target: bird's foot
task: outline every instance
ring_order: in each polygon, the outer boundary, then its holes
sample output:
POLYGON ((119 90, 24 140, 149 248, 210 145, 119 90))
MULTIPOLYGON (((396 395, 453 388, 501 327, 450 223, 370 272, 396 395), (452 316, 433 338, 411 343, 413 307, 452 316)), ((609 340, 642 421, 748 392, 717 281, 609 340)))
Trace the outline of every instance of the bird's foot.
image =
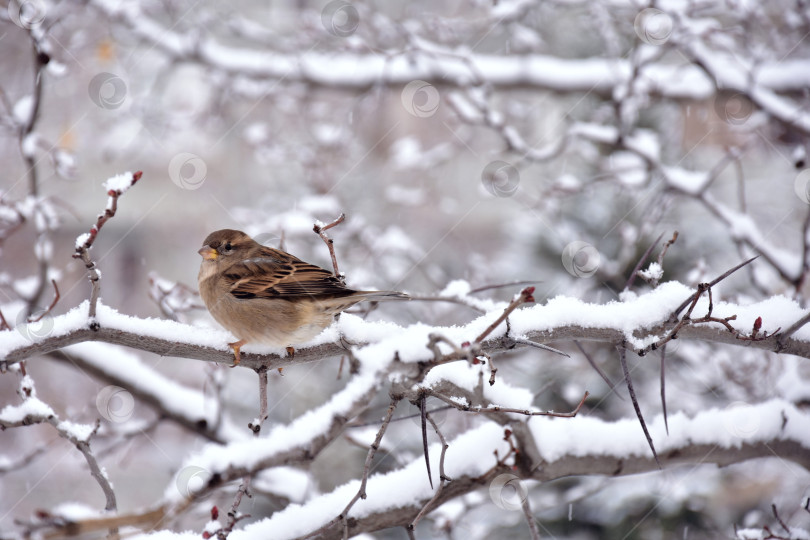
POLYGON ((243 345, 246 344, 246 340, 239 340, 239 341, 227 344, 233 349, 234 355, 234 362, 231 368, 235 367, 240 364, 241 359, 241 355, 240 350, 243 345))

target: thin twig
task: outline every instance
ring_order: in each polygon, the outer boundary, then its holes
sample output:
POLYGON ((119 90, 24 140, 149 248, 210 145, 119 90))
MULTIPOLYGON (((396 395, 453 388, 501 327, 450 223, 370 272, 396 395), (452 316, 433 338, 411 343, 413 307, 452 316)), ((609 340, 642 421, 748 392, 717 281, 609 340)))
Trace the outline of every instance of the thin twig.
POLYGON ((625 285, 624 289, 625 291, 629 290, 632 286, 637 276, 637 275, 644 263, 650 255, 652 251, 662 238, 664 233, 661 233, 658 237, 647 249, 642 255, 630 275, 625 285))
POLYGON ((499 284, 489 285, 483 286, 470 290, 468 294, 473 294, 489 290, 500 288, 504 288, 518 286, 525 286, 532 285, 543 282, 539 280, 526 280, 524 281, 517 281, 499 284))
POLYGON ((588 362, 591 366, 600 376, 608 386, 612 390, 613 390, 620 399, 624 400, 625 398, 617 391, 616 387, 616 383, 611 382, 610 380, 604 372, 595 362, 591 356, 584 348, 581 344, 579 340, 573 340, 574 343, 580 351, 585 357, 588 362))
MULTIPOLYGON (((26 166, 29 185, 29 194, 35 200, 40 198, 36 156, 25 149, 27 139, 33 136, 36 124, 40 116, 43 91, 44 74, 50 59, 49 55, 41 49, 41 39, 32 30, 27 29, 33 46, 34 66, 34 87, 31 97, 30 116, 20 130, 18 140, 20 151, 26 166)), ((46 283, 50 264, 49 257, 43 252, 41 257, 37 257, 38 266, 37 271, 38 277, 36 289, 28 299, 27 306, 27 314, 31 315, 38 305, 46 287, 46 283)), ((48 236, 52 227, 47 219, 35 220, 37 232, 36 242, 41 245, 49 241, 48 236)))
POLYGON ((669 435, 668 424, 668 418, 665 393, 665 376, 666 354, 666 344, 660 350, 660 393, 664 422, 667 435, 669 435))
POLYGON ((513 340, 517 343, 523 344, 532 347, 547 351, 566 357, 570 358, 570 355, 564 352, 544 344, 535 342, 527 339, 518 337, 514 337, 513 340))
POLYGON ((29 317, 28 322, 33 323, 39 322, 44 316, 50 313, 60 299, 60 294, 57 285, 56 281, 52 279, 51 281, 54 288, 54 298, 52 302, 47 309, 40 314, 37 318, 33 319, 29 317))
POLYGON ((772 503, 771 507, 773 515, 782 528, 789 534, 792 534, 790 529, 789 528, 781 518, 778 513, 776 505, 772 503))
POLYGON ((653 442, 648 430, 639 406, 632 383, 625 356, 626 352, 623 343, 619 348, 620 363, 624 374, 625 381, 627 385, 631 400, 645 436, 652 451, 655 460, 659 468, 662 469, 662 467, 653 444, 653 442))
POLYGON ((532 540, 540 540, 540 536, 538 528, 533 516, 531 510, 528 494, 522 499, 522 509, 525 517, 528 524, 532 540))
POLYGON ((577 406, 572 412, 562 413, 551 411, 533 411, 526 409, 520 409, 497 406, 489 406, 485 407, 466 405, 461 404, 435 391, 429 390, 430 395, 435 397, 443 401, 449 405, 461 411, 478 414, 483 413, 510 413, 519 414, 527 416, 546 416, 566 418, 573 418, 578 414, 590 394, 586 391, 577 406))
POLYGON ((677 229, 673 234, 672 238, 665 243, 662 250, 659 254, 657 260, 658 264, 662 266, 663 264, 663 259, 667 252, 670 246, 676 242, 679 235, 677 229))
POLYGON ((327 230, 332 228, 343 222, 346 216, 342 212, 340 216, 330 223, 326 225, 319 225, 317 222, 313 227, 314 232, 317 233, 326 244, 330 254, 333 266, 335 277, 342 281, 344 280, 339 271, 338 265, 334 248, 334 242, 326 233, 327 230))
POLYGON ((516 296, 504 310, 502 314, 491 324, 475 339, 475 343, 480 343, 490 334, 518 307, 524 303, 529 303, 535 301, 533 294, 535 287, 526 287, 516 296))
MULTIPOLYGON (((376 426, 380 425, 382 421, 369 422, 358 424, 352 424, 345 426, 348 428, 360 428, 365 427, 376 426)), ((394 423, 414 418, 421 417, 421 413, 416 413, 408 415, 402 416, 391 420, 391 423, 394 423)), ((443 406, 439 407, 426 412, 429 414, 444 411, 455 407, 448 405, 443 406)))
MULTIPOLYGON (((77 241, 75 252, 72 257, 82 260, 85 265, 92 288, 88 316, 90 319, 95 319, 97 303, 100 291, 100 273, 96 267, 95 263, 90 256, 89 251, 93 244, 100 230, 107 221, 114 216, 117 210, 117 200, 125 191, 134 185, 142 176, 142 172, 138 171, 133 173, 131 181, 129 185, 121 189, 112 189, 108 190, 108 202, 104 212, 97 217, 97 221, 91 228, 85 239, 81 244, 77 241)), ((93 320, 91 323, 91 329, 98 329, 99 326, 97 322, 93 320)))
MULTIPOLYGON (((742 262, 707 284, 709 289, 726 278, 741 268, 749 264, 758 258, 760 256, 756 256, 742 262)), ((690 303, 695 302, 697 297, 699 297, 702 291, 697 291, 689 297, 677 308, 673 312, 671 316, 671 320, 676 320, 680 312, 687 307, 690 303)))
POLYGON ((464 299, 459 297, 441 296, 413 295, 410 295, 410 301, 437 302, 444 302, 458 304, 469 308, 480 314, 486 313, 486 311, 465 301, 464 299))
MULTIPOLYGON (((228 520, 226 526, 217 533, 218 539, 225 540, 239 521, 251 516, 248 514, 239 514, 238 509, 244 496, 252 497, 249 491, 252 481, 253 474, 246 474, 243 479, 238 489, 228 515, 228 520)), ((259 437, 263 422, 267 419, 268 415, 267 384, 268 386, 268 368, 265 366, 255 369, 258 376, 259 384, 259 416, 256 421, 248 424, 249 429, 253 432, 254 437, 259 437)))
POLYGON ((338 516, 334 518, 318 529, 305 536, 304 538, 311 538, 316 537, 340 522, 344 522, 344 532, 348 531, 348 513, 358 500, 366 498, 366 487, 370 470, 371 463, 379 447, 383 437, 391 420, 396 407, 401 398, 393 398, 387 411, 386 415, 374 441, 369 448, 364 465, 363 475, 361 481, 358 491, 338 516))

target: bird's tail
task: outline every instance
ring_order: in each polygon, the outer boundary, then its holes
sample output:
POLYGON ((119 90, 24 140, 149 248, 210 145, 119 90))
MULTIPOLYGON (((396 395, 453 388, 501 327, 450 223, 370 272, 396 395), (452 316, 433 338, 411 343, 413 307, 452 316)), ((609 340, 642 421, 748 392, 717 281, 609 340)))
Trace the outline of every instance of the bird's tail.
POLYGON ((401 300, 410 300, 411 298, 408 294, 395 291, 359 291, 352 296, 361 298, 362 300, 369 301, 378 301, 401 300))

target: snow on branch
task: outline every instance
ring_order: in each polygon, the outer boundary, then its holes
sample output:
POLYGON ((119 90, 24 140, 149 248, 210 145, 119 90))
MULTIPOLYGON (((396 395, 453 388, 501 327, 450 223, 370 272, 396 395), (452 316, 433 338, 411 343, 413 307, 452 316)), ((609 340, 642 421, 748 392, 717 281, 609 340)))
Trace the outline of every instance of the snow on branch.
POLYGON ((54 428, 60 437, 70 442, 80 451, 88 465, 91 474, 101 488, 106 498, 105 510, 110 511, 117 510, 116 496, 112 486, 104 471, 100 467, 89 445, 90 440, 96 433, 100 425, 97 421, 95 426, 81 425, 68 421, 62 421, 49 406, 32 395, 18 405, 7 405, 0 412, 0 428, 5 429, 36 424, 49 424, 54 428))
MULTIPOLYGON (((444 462, 447 476, 452 479, 436 496, 424 475, 424 462, 419 458, 392 472, 370 476, 366 486, 367 498, 357 500, 347 515, 345 532, 350 536, 410 524, 428 502, 430 511, 452 498, 488 487, 493 500, 506 495, 497 492, 498 476, 508 474, 522 482, 530 480, 545 482, 573 475, 623 476, 658 469, 634 420, 606 421, 588 416, 573 422, 561 419, 535 417, 527 422, 533 445, 521 449, 533 453, 514 467, 498 462, 493 455, 509 453, 509 444, 503 440, 503 427, 493 422, 487 422, 458 436, 447 445, 435 444, 429 448, 435 463, 444 462)), ((665 437, 663 417, 655 417, 650 428, 658 439, 663 463, 670 468, 685 463, 724 466, 776 454, 810 469, 810 417, 788 402, 773 400, 761 404, 703 411, 692 418, 680 413, 670 417, 670 437, 665 437)), ((328 493, 316 497, 303 504, 293 504, 228 536, 233 540, 267 537, 282 539, 303 539, 332 520, 359 489, 360 480, 354 480, 328 493)), ((335 539, 344 538, 344 527, 336 526, 321 533, 320 538, 335 539)), ((183 539, 199 538, 197 534, 163 532, 166 538, 183 539)))
MULTIPOLYGON (((626 340, 631 349, 641 353, 665 337, 680 321, 670 319, 685 299, 693 300, 694 290, 677 282, 668 282, 638 297, 601 304, 593 304, 574 298, 558 296, 544 304, 516 310, 509 317, 511 331, 506 335, 506 324, 502 323, 479 345, 482 352, 488 353, 526 345, 511 338, 520 337, 539 343, 579 340, 617 344, 626 340)), ((165 356, 174 356, 229 364, 233 361, 226 344, 233 338, 226 331, 191 326, 173 321, 140 318, 124 315, 100 303, 96 318, 89 320, 86 301, 66 314, 52 318, 47 336, 26 338, 22 333, 8 330, 0 332, 0 363, 7 365, 84 341, 101 341, 125 346, 165 356), (89 328, 94 321, 98 326, 97 331, 89 328)), ((397 326, 391 323, 367 322, 349 313, 307 345, 297 348, 295 358, 288 357, 283 350, 257 345, 246 346, 241 365, 253 369, 265 366, 271 369, 307 362, 347 352, 339 342, 339 333, 360 348, 356 353, 374 352, 386 357, 400 357, 399 371, 418 370, 417 363, 435 359, 434 351, 428 346, 431 333, 439 333, 459 344, 472 341, 503 313, 500 308, 459 327, 397 326)), ((781 340, 777 329, 790 327, 808 314, 796 302, 784 296, 775 296, 766 300, 745 306, 721 301, 712 302, 712 319, 732 318, 722 324, 708 320, 703 324, 681 324, 676 337, 738 345, 810 358, 810 329, 803 327, 795 330, 789 338, 781 340), (740 339, 750 333, 758 317, 768 338, 740 339)), ((466 351, 452 352, 449 346, 439 343, 443 354, 441 363, 466 359, 466 351)), ((709 298, 705 295, 695 301, 692 312, 701 315, 709 312, 709 298)))
MULTIPOLYGON (((121 22, 141 40, 175 60, 198 62, 224 72, 259 79, 279 80, 289 84, 300 83, 354 91, 381 85, 403 85, 416 80, 438 85, 459 87, 487 85, 498 88, 526 87, 554 91, 593 93, 608 97, 625 84, 635 68, 630 60, 618 58, 569 59, 537 54, 515 55, 495 55, 458 51, 447 51, 421 40, 422 48, 410 49, 398 55, 355 52, 325 53, 311 50, 305 53, 268 52, 252 47, 240 47, 222 43, 207 35, 179 33, 139 11, 100 0, 92 0, 91 5, 109 18, 121 22)), ((640 73, 659 97, 677 100, 701 100, 713 96, 716 90, 714 82, 699 66, 652 64, 640 73)), ((801 92, 806 84, 805 79, 792 75, 807 70, 807 62, 795 60, 761 64, 757 70, 758 88, 779 93, 801 92)))

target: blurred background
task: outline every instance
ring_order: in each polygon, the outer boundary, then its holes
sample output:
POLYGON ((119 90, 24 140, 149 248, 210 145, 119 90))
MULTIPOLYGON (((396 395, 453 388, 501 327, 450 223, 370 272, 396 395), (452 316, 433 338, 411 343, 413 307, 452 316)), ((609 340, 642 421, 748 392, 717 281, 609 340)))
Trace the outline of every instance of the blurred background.
MULTIPOLYGON (((403 290, 420 296, 461 296, 474 289, 525 281, 535 284, 538 303, 561 294, 599 303, 617 300, 643 251, 658 240, 651 261, 677 229, 680 235, 663 260, 663 279, 695 285, 758 253, 762 258, 718 287, 715 294, 744 304, 781 293, 804 303, 810 171, 806 164, 810 118, 809 5, 799 0, 640 4, 621 1, 266 2, 17 0, 0 6, 0 238, 0 305, 10 324, 48 306, 53 294, 43 275, 56 279, 62 296, 52 314, 64 313, 89 296, 83 264, 71 258, 76 236, 88 230, 107 203, 103 180, 126 171, 143 170, 143 179, 125 195, 92 249, 102 275, 102 302, 126 314, 214 326, 198 299, 176 284, 196 290, 197 250, 208 233, 221 228, 240 228, 266 245, 280 246, 303 259, 330 268, 329 251, 311 228, 345 213, 347 221, 331 231, 341 269, 353 287, 403 290)), ((559 538, 733 538, 734 526, 760 526, 769 520, 772 503, 791 524, 809 526, 802 505, 810 477, 805 469, 776 459, 719 469, 707 465, 620 479, 573 478, 531 488, 532 505, 547 534, 559 538)), ((671 414, 781 397, 806 404, 808 367, 794 358, 699 343, 679 343, 669 350, 667 394, 671 414)), ((44 451, 1 477, 0 532, 14 530, 14 520, 70 500, 100 508, 101 496, 78 454, 44 425, 0 433, 1 453, 18 458, 37 446, 44 451)), ((100 458, 117 487, 120 509, 137 509, 159 498, 186 454, 207 442, 194 433, 158 419, 147 406, 135 402, 132 419, 150 428, 100 448, 100 458)), ((538 393, 534 404, 543 409, 570 410, 588 389, 587 413, 611 419, 633 416, 631 404, 617 397, 574 347, 563 343, 570 360, 531 350, 509 354, 498 375, 538 393)), ((218 402, 240 428, 257 414, 254 373, 137 352, 146 365, 218 402)), ((498 512, 484 492, 450 504, 422 527, 420 538, 527 536, 522 514, 498 512)), ((96 396, 106 384, 63 361, 37 358, 26 363, 40 396, 67 417, 87 423, 97 419, 96 396)), ((271 422, 288 422, 342 387, 335 358, 271 376, 271 422)), ((460 325, 480 315, 470 307, 449 301, 383 305, 364 316, 403 324, 460 325)), ((351 441, 352 432, 309 470, 308 494, 327 491, 359 474, 365 450, 351 441)), ((642 406, 650 417, 660 412, 658 361, 629 357, 642 406)), ((397 423, 390 439, 417 457, 420 443, 416 424, 397 423)), ((622 380, 615 350, 585 346, 611 380, 622 380)), ((287 503, 271 490, 244 510, 260 518, 287 503)), ((469 294, 473 298, 506 302, 521 288, 517 284, 469 294)), ((16 378, 0 376, 2 403, 15 400, 16 378)), ((475 421, 447 410, 450 434, 475 421)), ((198 530, 206 519, 192 513, 176 525, 198 530)), ((364 420, 378 420, 387 399, 385 395, 364 420)), ((655 285, 638 278, 631 289, 640 293, 655 285)), ((399 466, 393 458, 382 458, 378 471, 399 466)))

